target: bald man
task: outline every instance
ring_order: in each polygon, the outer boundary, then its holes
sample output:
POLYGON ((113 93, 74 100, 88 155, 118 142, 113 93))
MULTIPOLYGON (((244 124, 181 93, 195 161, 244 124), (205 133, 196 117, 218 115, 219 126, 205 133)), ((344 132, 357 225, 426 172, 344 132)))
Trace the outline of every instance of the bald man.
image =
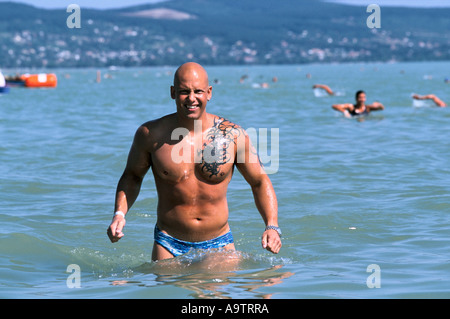
POLYGON ((246 132, 239 126, 221 117, 206 112, 206 106, 212 95, 212 88, 209 84, 207 72, 198 63, 188 62, 179 67, 176 71, 170 93, 176 104, 176 112, 143 124, 137 130, 128 157, 125 169, 117 186, 114 217, 107 231, 111 242, 116 242, 124 236, 125 217, 138 196, 143 179, 151 167, 158 196, 157 219, 154 231, 154 239, 152 259, 156 261, 175 257, 186 253, 192 249, 216 249, 235 250, 235 245, 228 221, 227 189, 235 167, 237 168, 251 187, 256 205, 265 223, 261 241, 263 248, 273 253, 278 253, 281 247, 281 232, 278 226, 278 210, 276 196, 271 182, 259 160, 252 160, 255 151, 246 132))

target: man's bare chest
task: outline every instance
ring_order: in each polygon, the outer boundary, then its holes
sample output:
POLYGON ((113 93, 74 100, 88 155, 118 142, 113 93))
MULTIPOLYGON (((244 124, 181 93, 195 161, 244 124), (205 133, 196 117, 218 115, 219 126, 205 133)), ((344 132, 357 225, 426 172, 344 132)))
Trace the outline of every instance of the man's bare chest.
POLYGON ((200 180, 210 183, 219 183, 232 173, 236 155, 236 138, 241 132, 230 125, 221 125, 223 122, 218 122, 209 129, 203 132, 191 134, 187 131, 181 129, 177 132, 173 132, 171 142, 162 144, 159 148, 152 153, 152 158, 153 170, 162 178, 178 182, 193 176, 200 180))

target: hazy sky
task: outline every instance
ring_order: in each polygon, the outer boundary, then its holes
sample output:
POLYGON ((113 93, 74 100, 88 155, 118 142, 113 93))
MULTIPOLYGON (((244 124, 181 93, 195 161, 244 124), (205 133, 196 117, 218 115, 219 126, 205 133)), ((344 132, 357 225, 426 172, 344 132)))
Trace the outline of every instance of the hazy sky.
MULTIPOLYGON (((164 1, 165 0, 101 0, 97 1, 91 0, 16 0, 13 2, 19 2, 31 4, 37 7, 50 8, 67 8, 68 5, 73 3, 78 5, 82 8, 95 8, 102 9, 117 8, 148 3, 164 1)), ((450 7, 450 0, 324 0, 324 1, 344 3, 349 4, 366 6, 370 4, 377 4, 381 7, 386 6, 403 6, 426 7, 450 7)), ((0 2, 4 2, 8 0, 0 0, 0 2)), ((255 4, 257 4, 259 0, 255 0, 255 4)), ((280 0, 274 0, 275 3, 280 0)))

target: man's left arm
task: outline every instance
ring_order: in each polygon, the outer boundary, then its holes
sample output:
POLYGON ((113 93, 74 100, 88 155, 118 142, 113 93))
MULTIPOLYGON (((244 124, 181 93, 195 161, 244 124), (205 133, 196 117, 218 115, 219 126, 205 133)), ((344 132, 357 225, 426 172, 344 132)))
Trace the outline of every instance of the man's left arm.
POLYGON ((237 144, 236 167, 240 172, 251 187, 253 194, 256 206, 262 217, 266 225, 266 229, 263 234, 261 243, 263 248, 274 253, 279 253, 281 246, 281 237, 276 229, 267 229, 268 226, 278 227, 278 207, 276 195, 273 186, 260 161, 255 149, 252 145, 249 137, 243 129, 237 144))

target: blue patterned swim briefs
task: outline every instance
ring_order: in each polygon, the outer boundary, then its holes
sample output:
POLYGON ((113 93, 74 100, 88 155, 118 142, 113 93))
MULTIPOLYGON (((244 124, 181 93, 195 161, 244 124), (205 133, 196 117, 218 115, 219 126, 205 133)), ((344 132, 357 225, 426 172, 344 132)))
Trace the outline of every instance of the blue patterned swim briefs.
POLYGON ((231 231, 230 231, 225 234, 213 239, 205 241, 197 242, 191 242, 180 240, 169 235, 163 232, 155 225, 154 234, 154 239, 156 243, 157 243, 169 251, 172 255, 177 256, 184 254, 188 252, 192 249, 202 249, 204 250, 214 248, 221 248, 225 246, 234 242, 233 237, 231 231))

